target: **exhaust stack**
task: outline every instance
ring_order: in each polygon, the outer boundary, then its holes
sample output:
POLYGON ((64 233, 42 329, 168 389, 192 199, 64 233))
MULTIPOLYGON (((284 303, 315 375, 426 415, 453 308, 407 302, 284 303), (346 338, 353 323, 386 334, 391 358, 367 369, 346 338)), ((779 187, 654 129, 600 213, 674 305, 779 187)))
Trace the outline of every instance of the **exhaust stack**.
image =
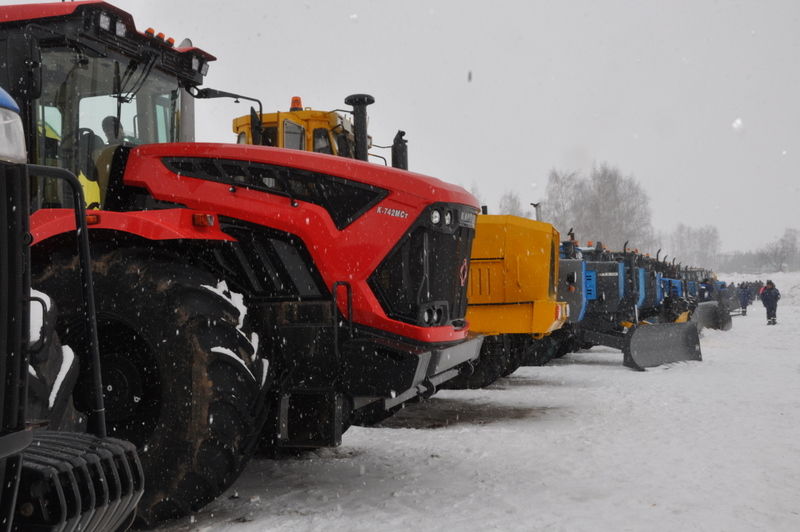
POLYGON ((344 104, 352 106, 353 110, 355 145, 355 158, 364 161, 368 160, 367 114, 366 107, 374 103, 375 99, 371 95, 365 94, 355 94, 345 97, 344 104))

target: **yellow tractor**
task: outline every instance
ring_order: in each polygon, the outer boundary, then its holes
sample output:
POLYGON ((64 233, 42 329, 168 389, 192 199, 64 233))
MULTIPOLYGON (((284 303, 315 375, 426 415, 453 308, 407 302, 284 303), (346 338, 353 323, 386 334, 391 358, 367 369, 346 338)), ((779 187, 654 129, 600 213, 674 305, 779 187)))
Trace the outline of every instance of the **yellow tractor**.
MULTIPOLYGON (((374 97, 364 94, 355 94, 345 98, 345 104, 352 106, 352 111, 337 110, 333 111, 322 111, 303 106, 301 98, 297 96, 292 97, 289 111, 279 111, 261 114, 260 125, 258 122, 259 114, 252 110, 250 114, 238 117, 233 120, 233 131, 237 137, 237 143, 262 145, 335 155, 367 161, 368 155, 367 150, 373 146, 371 137, 367 135, 366 107, 374 102, 374 97)), ((405 132, 399 130, 392 143, 392 167, 408 169, 407 142, 404 138, 405 132)))
POLYGON ((294 96, 288 112, 263 113, 261 123, 261 142, 254 142, 251 114, 233 119, 233 131, 237 136, 238 144, 256 144, 353 157, 354 143, 353 126, 349 118, 335 111, 321 111, 303 107, 300 97, 294 96))
POLYGON ((544 342, 545 337, 562 326, 568 315, 567 303, 557 301, 556 289, 559 276, 559 233, 551 224, 509 215, 480 215, 477 220, 469 270, 467 319, 473 332, 486 335, 479 359, 474 365, 472 374, 463 374, 447 383, 448 388, 481 388, 514 371, 522 364, 543 364, 549 360, 549 342, 544 342))

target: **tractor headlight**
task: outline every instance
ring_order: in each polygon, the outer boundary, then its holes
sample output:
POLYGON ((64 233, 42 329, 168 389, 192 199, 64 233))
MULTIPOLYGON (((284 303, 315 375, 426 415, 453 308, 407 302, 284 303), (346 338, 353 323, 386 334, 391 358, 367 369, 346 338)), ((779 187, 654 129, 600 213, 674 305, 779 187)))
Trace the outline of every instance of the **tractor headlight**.
POLYGON ((99 27, 105 31, 111 31, 111 18, 109 14, 104 12, 99 14, 99 27))
POLYGON ((23 126, 19 115, 10 109, 0 108, 0 160, 18 164, 25 164, 27 155, 26 152, 23 126))
POLYGON ((437 225, 440 223, 441 219, 441 214, 439 210, 435 209, 431 211, 430 218, 432 224, 437 225))

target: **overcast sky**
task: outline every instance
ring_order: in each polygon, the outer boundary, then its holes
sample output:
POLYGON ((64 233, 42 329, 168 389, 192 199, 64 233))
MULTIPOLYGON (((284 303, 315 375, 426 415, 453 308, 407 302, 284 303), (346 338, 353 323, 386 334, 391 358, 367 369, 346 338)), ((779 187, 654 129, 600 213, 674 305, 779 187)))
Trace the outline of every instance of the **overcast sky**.
MULTIPOLYGON (((320 0, 316 1, 242 1, 126 0, 115 4, 131 12, 140 31, 150 26, 180 40, 186 36, 219 59, 210 68, 207 86, 260 97, 266 111, 287 109, 292 95, 302 96, 304 105, 324 109, 343 107, 344 96, 358 92, 372 93, 377 102, 369 108, 371 133, 376 143, 389 145, 396 129, 408 132, 411 169, 479 190, 482 199, 494 209, 503 191, 515 189, 526 202, 542 199, 550 169, 586 171, 604 161, 637 178, 650 195, 655 228, 668 232, 679 222, 694 226, 713 224, 719 228, 724 250, 755 248, 780 236, 786 227, 800 228, 800 1, 517 1, 513 2, 320 0)), ((198 140, 231 141, 230 118, 248 111, 244 104, 199 102, 198 140)))

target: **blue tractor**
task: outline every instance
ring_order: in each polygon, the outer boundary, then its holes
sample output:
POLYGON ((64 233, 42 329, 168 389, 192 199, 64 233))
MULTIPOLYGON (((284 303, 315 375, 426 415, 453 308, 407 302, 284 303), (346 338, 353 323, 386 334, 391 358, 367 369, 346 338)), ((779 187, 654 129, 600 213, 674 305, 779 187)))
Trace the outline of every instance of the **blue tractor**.
MULTIPOLYGON (((71 404, 72 388, 76 383, 77 369, 70 348, 61 345, 55 331, 55 310, 47 295, 30 291, 29 184, 25 145, 18 107, 6 92, 0 88, 0 217, 3 223, 0 235, 0 429, 0 530, 125 530, 132 524, 137 504, 143 493, 144 481, 136 449, 131 443, 106 437, 99 370, 93 383, 96 401, 94 411, 87 422, 77 415, 71 404)), ((76 222, 82 229, 80 243, 81 264, 88 265, 88 244, 80 185, 74 175, 59 169, 49 169, 49 176, 69 182, 75 192, 76 222)), ((90 274, 84 267, 83 288, 86 321, 95 323, 90 274)), ((89 348, 97 353, 96 343, 89 348)))
POLYGON ((673 295, 676 290, 656 268, 658 262, 636 252, 610 252, 601 245, 580 247, 572 239, 561 244, 559 300, 567 302, 570 310, 568 324, 552 336, 557 343, 555 356, 595 345, 603 345, 622 350, 624 365, 639 370, 677 361, 702 360, 697 327, 688 322, 688 311, 679 313, 681 294, 673 295))

